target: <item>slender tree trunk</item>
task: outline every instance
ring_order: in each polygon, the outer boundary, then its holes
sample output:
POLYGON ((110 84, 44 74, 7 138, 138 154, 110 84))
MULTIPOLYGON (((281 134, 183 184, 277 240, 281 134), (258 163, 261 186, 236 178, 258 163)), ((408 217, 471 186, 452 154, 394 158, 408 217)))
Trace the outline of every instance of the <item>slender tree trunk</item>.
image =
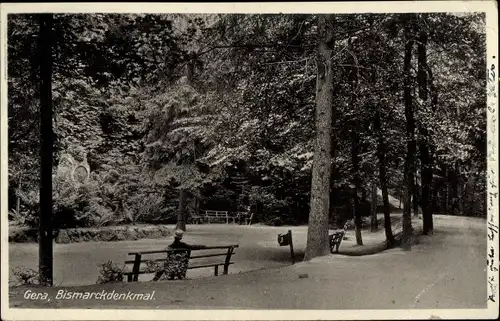
POLYGON ((186 192, 184 189, 180 189, 182 190, 179 190, 179 201, 178 214, 176 228, 181 230, 186 231, 186 204, 186 192))
POLYGON ((353 170, 353 174, 354 186, 352 190, 352 209, 354 218, 355 228, 356 241, 357 245, 363 245, 361 230, 362 232, 362 223, 361 212, 359 208, 359 204, 358 193, 360 187, 359 172, 359 162, 358 158, 359 148, 359 139, 358 134, 355 127, 352 133, 352 143, 351 154, 353 170))
MULTIPOLYGON (((186 231, 186 224, 188 211, 186 210, 187 204, 187 194, 188 192, 184 189, 179 189, 179 200, 177 220, 176 228, 181 230, 186 231)), ((191 59, 186 66, 185 73, 188 85, 192 85, 192 83, 195 72, 194 62, 191 59)), ((196 155, 194 155, 193 164, 195 163, 196 159, 196 155)))
POLYGON ((378 201, 377 192, 377 186, 375 178, 374 178, 371 183, 371 231, 374 232, 378 230, 377 209, 377 199, 378 201))
POLYGON ((460 165, 458 161, 456 163, 456 170, 457 198, 457 204, 458 212, 460 216, 464 215, 464 186, 463 180, 462 178, 460 165))
POLYGON ((430 159, 430 154, 427 147, 427 145, 425 142, 420 145, 421 164, 422 168, 421 170, 422 176, 422 198, 421 205, 422 203, 423 231, 424 234, 429 235, 433 233, 433 223, 432 188, 432 177, 433 175, 431 165, 432 167, 432 162, 430 159))
POLYGON ((399 204, 398 208, 401 209, 402 202, 403 190, 402 185, 399 189, 399 204))
POLYGON ((465 188, 466 189, 467 205, 466 210, 470 213, 468 214, 476 217, 477 215, 478 217, 477 212, 475 206, 474 208, 475 198, 475 190, 474 185, 475 187, 474 177, 469 177, 469 178, 466 183, 465 188))
POLYGON ((446 172, 445 170, 446 176, 446 185, 445 187, 446 191, 445 208, 445 212, 446 214, 450 214, 452 209, 452 193, 451 176, 451 172, 447 165, 446 167, 446 172))
POLYGON ((377 134, 377 154, 379 162, 379 175, 380 185, 382 193, 383 206, 384 218, 384 229, 388 247, 393 247, 395 244, 395 240, 392 231, 391 219, 390 214, 390 207, 388 195, 387 179, 386 166, 386 148, 381 128, 380 112, 376 109, 375 114, 374 126, 377 134))
MULTIPOLYGON (((415 124, 411 88, 411 69, 412 51, 414 43, 413 36, 413 31, 408 24, 405 27, 405 36, 406 40, 404 58, 404 97, 405 107, 406 129, 406 135, 407 149, 404 167, 404 179, 403 214, 402 248, 405 250, 411 250, 412 234, 413 235, 411 217, 411 195, 413 190, 414 180, 414 168, 416 148, 415 133, 415 124)), ((413 22, 411 19, 409 23, 413 22)))
POLYGON ((16 212, 19 216, 20 210, 20 204, 21 198, 20 200, 21 190, 21 180, 20 178, 17 190, 16 201, 16 212))
POLYGON ((333 76, 332 59, 334 47, 334 15, 319 15, 318 20, 318 39, 317 58, 316 103, 316 137, 313 168, 312 176, 310 210, 308 227, 307 242, 304 260, 309 260, 315 257, 329 254, 328 233, 329 201, 329 192, 330 186, 329 182, 331 173, 331 139, 332 119, 334 110, 333 101, 333 76))
POLYGON ((449 171, 449 207, 450 211, 453 215, 457 215, 458 213, 458 177, 456 171, 456 165, 455 168, 451 168, 449 171))
MULTIPOLYGON (((374 110, 373 111, 373 119, 374 129, 376 136, 376 154, 378 159, 380 188, 381 188, 382 196, 384 220, 384 230, 388 249, 395 246, 395 239, 392 232, 392 228, 387 181, 386 158, 386 145, 381 126, 381 119, 380 110, 382 106, 380 105, 381 97, 379 96, 373 103, 374 110)), ((374 180, 372 190, 372 207, 375 202, 375 213, 378 200, 375 179, 374 180)), ((372 82, 374 86, 377 84, 377 72, 375 69, 372 73, 372 82)))
POLYGON ((413 214, 414 216, 418 216, 419 214, 419 209, 418 211, 419 203, 418 190, 418 186, 417 182, 416 173, 414 175, 414 181, 412 191, 412 198, 413 214))
POLYGON ((448 181, 448 179, 446 179, 445 189, 444 200, 444 213, 448 213, 448 209, 450 208, 450 199, 448 195, 450 195, 450 184, 448 181))
POLYGON ((195 211, 196 215, 199 215, 200 199, 199 195, 197 193, 195 196, 195 211))
POLYGON ((53 131, 52 124, 53 120, 52 99, 52 88, 51 84, 52 76, 52 24, 53 18, 52 14, 41 14, 39 20, 40 24, 39 41, 38 45, 39 49, 40 73, 40 94, 41 124, 40 133, 41 147, 40 151, 41 165, 40 202, 39 235, 39 270, 40 284, 47 286, 53 286, 53 237, 52 214, 52 178, 53 156, 53 131))
MULTIPOLYGON (((352 192, 352 207, 354 219, 356 241, 357 245, 363 245, 362 236, 362 220, 358 197, 358 193, 360 189, 359 157, 360 147, 359 134, 360 126, 358 121, 354 121, 351 131, 351 155, 353 184, 354 186, 352 192)), ((356 88, 358 80, 356 68, 352 67, 350 75, 351 85, 351 106, 357 106, 356 95, 356 88)), ((349 47, 351 43, 351 40, 349 40, 349 47)), ((354 66, 355 62, 353 60, 352 64, 354 66)))
MULTIPOLYGON (((421 200, 423 223, 423 234, 428 235, 433 234, 433 216, 432 195, 433 165, 433 161, 430 149, 430 136, 427 129, 424 124, 420 124, 419 129, 421 139, 419 143, 419 150, 421 169, 421 177, 422 195, 421 200)), ((419 89, 419 97, 423 102, 427 102, 428 98, 428 88, 433 86, 428 86, 428 82, 433 80, 427 75, 430 70, 427 64, 427 34, 425 31, 421 31, 419 35, 419 40, 417 48, 418 54, 418 64, 417 77, 419 89)), ((432 106, 435 104, 435 99, 433 99, 432 106)), ((435 98, 435 93, 433 93, 435 98)))

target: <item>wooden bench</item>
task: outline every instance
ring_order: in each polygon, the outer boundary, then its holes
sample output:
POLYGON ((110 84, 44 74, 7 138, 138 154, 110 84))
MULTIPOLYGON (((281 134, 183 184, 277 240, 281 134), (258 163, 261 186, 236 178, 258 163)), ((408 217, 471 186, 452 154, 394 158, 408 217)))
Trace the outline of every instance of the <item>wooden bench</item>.
POLYGON ((340 245, 344 237, 345 233, 345 231, 341 231, 330 235, 329 236, 330 252, 333 253, 338 253, 340 245))
POLYGON ((122 273, 127 276, 127 282, 137 282, 140 274, 154 274, 157 272, 148 270, 148 263, 152 262, 157 263, 163 263, 168 260, 167 256, 171 253, 186 253, 189 261, 188 265, 188 269, 194 269, 214 267, 214 275, 218 277, 219 271, 219 266, 223 266, 223 274, 228 274, 229 265, 234 264, 231 260, 231 256, 235 253, 234 249, 239 247, 239 245, 230 245, 226 246, 213 246, 200 249, 169 249, 152 251, 136 252, 127 253, 130 256, 134 256, 134 259, 125 261, 128 271, 122 273), (207 252, 214 252, 214 250, 225 250, 223 251, 215 251, 215 253, 202 254, 198 255, 193 255, 193 253, 206 251, 207 252), (208 261, 199 259, 211 258, 215 258, 224 257, 223 261, 219 259, 208 261))
POLYGON ((219 222, 222 221, 228 224, 231 217, 229 215, 228 211, 216 211, 206 210, 203 215, 203 219, 209 223, 213 221, 219 222))

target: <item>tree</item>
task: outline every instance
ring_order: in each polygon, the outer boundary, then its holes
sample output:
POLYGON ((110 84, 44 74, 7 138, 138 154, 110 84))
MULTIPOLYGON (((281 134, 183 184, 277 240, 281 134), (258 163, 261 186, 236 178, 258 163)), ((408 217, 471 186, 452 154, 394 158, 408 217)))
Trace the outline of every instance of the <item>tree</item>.
POLYGON ((362 230, 362 223, 361 212, 359 206, 358 192, 360 188, 359 157, 359 135, 356 130, 353 130, 352 135, 352 149, 351 154, 353 170, 353 178, 354 182, 352 190, 352 207, 354 216, 355 228, 356 241, 357 245, 363 245, 361 230, 362 230))
POLYGON ((308 230, 307 243, 304 260, 309 260, 315 257, 324 255, 329 252, 328 237, 329 197, 331 166, 330 155, 331 157, 331 131, 334 112, 333 98, 334 94, 333 89, 333 74, 332 59, 335 42, 334 35, 334 25, 335 19, 333 15, 318 15, 318 43, 316 59, 317 69, 316 92, 316 139, 314 151, 314 160, 312 177, 310 210, 308 230))
POLYGON ((402 248, 410 251, 412 239, 411 208, 411 195, 413 190, 414 178, 414 169, 416 148, 415 133, 415 125, 411 87, 412 83, 411 74, 411 69, 412 53, 414 44, 413 15, 407 16, 407 22, 404 27, 405 42, 404 59, 404 98, 406 125, 406 144, 407 148, 404 166, 404 198, 402 242, 402 248))
POLYGON ((39 244, 39 265, 40 285, 53 286, 53 261, 52 206, 52 172, 53 150, 53 138, 52 119, 53 117, 52 104, 52 23, 53 19, 52 14, 41 14, 39 17, 40 28, 38 42, 40 62, 40 112, 41 116, 40 135, 40 157, 41 161, 40 198, 39 244))
POLYGON ((377 199, 378 201, 377 190, 377 186, 376 181, 374 178, 371 182, 371 221, 370 225, 371 227, 371 231, 374 232, 378 230, 377 207, 378 205, 377 199))
MULTIPOLYGON (((178 219, 180 228, 195 204, 232 207, 228 200, 240 192, 231 183, 235 176, 244 176, 253 203, 259 205, 259 220, 266 224, 305 223, 312 210, 309 201, 321 199, 315 206, 314 213, 321 213, 322 190, 311 195, 311 183, 325 180, 312 179, 313 165, 320 169, 321 147, 314 150, 317 137, 315 109, 326 92, 320 90, 320 71, 313 64, 318 51, 316 15, 88 15, 54 14, 53 94, 55 145, 54 166, 61 155, 81 146, 86 150, 92 174, 90 184, 69 195, 54 181, 54 211, 89 217, 89 225, 130 223, 146 216, 141 209, 146 206, 160 222, 178 219), (187 85, 178 84, 186 69, 193 80, 187 85), (142 168, 153 169, 148 176, 142 168)), ((414 19, 411 33, 414 44, 408 70, 404 60, 405 34, 401 33, 408 15, 355 14, 336 16, 334 36, 336 51, 330 65, 319 61, 317 66, 332 68, 335 106, 331 106, 330 205, 339 223, 354 213, 357 233, 365 202, 356 203, 361 191, 363 200, 370 188, 362 188, 376 178, 382 194, 386 238, 391 247, 394 243, 391 227, 389 197, 404 184, 407 120, 405 113, 407 90, 398 75, 405 75, 409 84, 416 142, 412 184, 413 206, 420 205, 424 212, 453 210, 458 214, 484 215, 484 204, 473 200, 484 196, 486 128, 484 117, 484 33, 481 15, 423 14, 414 19), (354 204, 347 214, 350 200, 354 204)), ((30 152, 39 148, 39 93, 38 56, 35 49, 39 22, 30 15, 14 15, 9 18, 9 208, 14 209, 17 194, 21 194, 20 210, 38 214, 38 199, 24 196, 38 187, 38 156, 30 152)), ((372 206, 372 222, 376 222, 376 208, 372 206)))
MULTIPOLYGON (((420 172, 421 176, 422 195, 420 203, 422 207, 423 229, 423 234, 432 234, 433 229, 432 204, 433 163, 430 144, 431 144, 429 132, 425 125, 419 122, 419 151, 421 168, 420 172)), ((420 29, 418 36, 417 55, 418 67, 417 71, 418 91, 418 95, 424 108, 426 105, 429 94, 429 82, 432 84, 432 74, 427 63, 427 46, 428 36, 426 30, 420 29)), ((431 110, 435 110, 436 98, 436 92, 431 92, 434 96, 431 110)))
POLYGON ((146 125, 149 129, 145 141, 145 151, 143 157, 143 162, 152 172, 157 186, 167 189, 174 189, 178 191, 178 228, 185 230, 186 216, 186 206, 185 202, 188 195, 194 193, 205 184, 210 183, 218 178, 217 170, 203 171, 203 165, 199 162, 213 147, 213 128, 216 118, 213 112, 213 105, 205 96, 194 88, 183 78, 169 88, 169 91, 159 94, 148 101, 149 109, 149 114, 146 125))
POLYGON ((386 158, 386 144, 382 132, 380 114, 379 110, 377 109, 374 114, 374 127, 377 134, 377 150, 379 170, 379 179, 382 195, 384 218, 384 229, 387 242, 389 247, 395 246, 395 240, 392 231, 390 212, 390 206, 389 202, 387 181, 386 158))

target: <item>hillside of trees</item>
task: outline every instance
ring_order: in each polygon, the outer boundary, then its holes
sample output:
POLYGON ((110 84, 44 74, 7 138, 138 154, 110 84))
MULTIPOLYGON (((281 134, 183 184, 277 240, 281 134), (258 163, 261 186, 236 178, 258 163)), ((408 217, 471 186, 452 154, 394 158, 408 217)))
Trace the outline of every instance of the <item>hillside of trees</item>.
MULTIPOLYGON (((433 213, 486 217, 486 79, 484 14, 409 14, 282 15, 274 14, 239 15, 121 14, 54 14, 52 30, 52 97, 54 124, 53 208, 54 228, 99 226, 141 223, 176 223, 179 219, 184 222, 201 210, 240 211, 250 205, 256 221, 269 225, 327 223, 339 225, 354 217, 356 226, 375 210, 390 215, 389 195, 401 200, 406 218, 416 210, 423 216, 424 232, 431 232, 433 213), (81 183, 74 182, 68 168, 80 160, 87 163, 91 175, 81 183), (370 204, 376 197, 378 207, 370 204)), ((40 67, 45 63, 38 53, 39 24, 37 15, 9 15, 8 31, 9 220, 13 224, 37 227, 40 203, 40 67)))

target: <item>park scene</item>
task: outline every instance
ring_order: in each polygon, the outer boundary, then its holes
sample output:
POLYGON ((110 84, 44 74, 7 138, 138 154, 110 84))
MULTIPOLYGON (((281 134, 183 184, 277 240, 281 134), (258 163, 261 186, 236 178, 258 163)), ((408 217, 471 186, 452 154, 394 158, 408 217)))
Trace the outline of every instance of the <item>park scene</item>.
POLYGON ((486 14, 479 12, 462 13, 306 14, 9 14, 7 22, 8 128, 8 214, 8 234, 9 304, 11 308, 150 309, 486 309, 488 301, 487 282, 487 235, 486 14), (149 293, 136 300, 105 300, 79 297, 103 291, 149 293))

